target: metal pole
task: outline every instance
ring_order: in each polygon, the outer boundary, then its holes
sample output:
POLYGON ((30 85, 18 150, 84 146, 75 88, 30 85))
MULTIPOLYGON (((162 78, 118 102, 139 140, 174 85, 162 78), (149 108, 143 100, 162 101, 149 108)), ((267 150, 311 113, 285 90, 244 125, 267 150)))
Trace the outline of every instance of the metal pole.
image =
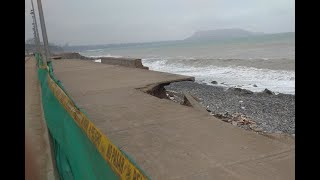
POLYGON ((35 26, 34 15, 34 11, 31 10, 31 11, 30 15, 31 13, 33 20, 33 24, 32 22, 33 27, 32 30, 33 28, 34 39, 34 43, 36 46, 37 53, 38 51, 40 54, 40 45, 39 40, 37 36, 35 26))
MULTIPOLYGON (((37 40, 36 35, 34 25, 33 23, 33 29, 32 27, 33 31, 34 39, 33 38, 34 41, 35 46, 36 44, 36 38, 37 40)), ((35 49, 33 49, 35 53, 37 50, 37 45, 35 49)))
POLYGON ((37 0, 39 15, 41 28, 43 40, 45 52, 45 56, 46 56, 45 60, 45 64, 50 61, 50 52, 48 46, 48 41, 47 34, 46 30, 44 17, 43 13, 41 0, 37 0))
POLYGON ((32 8, 33 12, 33 16, 35 31, 37 40, 36 38, 38 51, 39 54, 42 54, 41 49, 40 37, 39 36, 37 24, 35 11, 34 10, 33 0, 31 0, 32 8))

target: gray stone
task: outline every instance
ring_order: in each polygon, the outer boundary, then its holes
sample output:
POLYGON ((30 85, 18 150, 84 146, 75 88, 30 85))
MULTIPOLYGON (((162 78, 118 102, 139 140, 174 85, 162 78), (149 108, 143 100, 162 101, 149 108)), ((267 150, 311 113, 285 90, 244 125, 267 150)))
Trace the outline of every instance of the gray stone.
POLYGON ((236 90, 219 86, 202 85, 194 82, 177 82, 165 87, 169 90, 180 92, 187 90, 198 97, 201 98, 204 106, 210 105, 208 109, 217 114, 221 114, 220 119, 225 118, 233 118, 230 116, 240 111, 239 110, 251 119, 256 122, 257 125, 269 133, 273 133, 277 131, 282 131, 283 133, 294 134, 295 132, 295 95, 286 94, 270 95, 260 92, 259 93, 247 94, 242 93, 240 89, 236 90), (245 105, 245 110, 240 109, 245 105), (224 113, 228 112, 228 114, 224 113))
POLYGON ((257 125, 255 124, 251 124, 248 126, 252 129, 258 128, 257 127, 257 125))
POLYGON ((228 91, 234 91, 235 93, 244 94, 253 94, 253 92, 249 90, 238 88, 229 88, 228 91))
POLYGON ((275 93, 268 89, 265 89, 263 92, 263 93, 271 95, 275 95, 275 93))

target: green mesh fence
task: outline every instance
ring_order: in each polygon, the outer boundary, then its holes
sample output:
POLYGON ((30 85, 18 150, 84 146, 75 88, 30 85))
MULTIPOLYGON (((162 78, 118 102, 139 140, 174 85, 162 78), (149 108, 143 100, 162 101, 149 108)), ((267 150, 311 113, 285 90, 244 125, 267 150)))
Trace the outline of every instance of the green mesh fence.
MULTIPOLYGON (((56 97, 48 85, 48 74, 49 72, 52 80, 62 89, 64 89, 60 82, 54 77, 51 63, 48 63, 48 69, 44 68, 44 64, 39 54, 35 54, 38 67, 38 74, 42 95, 42 104, 45 118, 52 141, 56 165, 60 178, 64 180, 81 180, 120 179, 120 177, 109 164, 101 155, 95 146, 83 131, 76 123, 64 107, 56 97)), ((136 166, 136 164, 123 152, 126 157, 136 166)), ((139 179, 139 177, 130 176, 132 177, 129 179, 139 179)))

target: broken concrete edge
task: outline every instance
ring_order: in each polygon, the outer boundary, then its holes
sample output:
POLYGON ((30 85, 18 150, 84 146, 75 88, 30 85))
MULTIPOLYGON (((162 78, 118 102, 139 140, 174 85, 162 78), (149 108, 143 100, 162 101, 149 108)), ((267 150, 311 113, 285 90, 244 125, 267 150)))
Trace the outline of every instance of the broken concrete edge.
POLYGON ((142 91, 143 92, 159 98, 162 99, 167 99, 165 87, 164 89, 164 86, 170 85, 169 84, 174 82, 189 81, 195 81, 195 78, 193 77, 187 76, 185 77, 173 80, 163 81, 151 84, 149 84, 143 87, 135 88, 142 91))
MULTIPOLYGON (((190 81, 195 81, 195 78, 193 77, 184 77, 186 78, 175 79, 177 80, 164 81, 153 84, 145 85, 147 86, 140 88, 136 88, 146 93, 159 98, 162 99, 168 99, 168 98, 166 94, 167 92, 165 88, 163 87, 168 85, 173 82, 190 81)), ((184 105, 192 107, 206 114, 209 114, 207 110, 198 103, 200 101, 190 94, 188 92, 184 91, 183 93, 184 97, 184 101, 182 105, 184 105)))
POLYGON ((60 178, 56 165, 55 158, 52 157, 55 157, 52 148, 53 146, 50 134, 49 135, 49 130, 48 130, 44 114, 44 112, 42 104, 42 91, 40 87, 40 83, 38 80, 38 86, 40 93, 39 95, 40 97, 41 118, 41 123, 43 124, 44 130, 43 135, 46 145, 45 152, 46 150, 47 162, 46 166, 47 170, 47 180, 59 180, 60 178))
POLYGON ((189 93, 185 91, 183 91, 184 96, 184 100, 183 105, 191 106, 192 107, 201 112, 209 115, 208 111, 202 106, 201 106, 195 98, 189 93))
POLYGON ((292 136, 292 135, 284 133, 274 133, 260 132, 259 134, 274 140, 290 145, 295 145, 295 137, 292 136))
POLYGON ((294 144, 295 142, 295 137, 290 134, 281 132, 272 132, 274 133, 263 131, 263 129, 262 128, 257 126, 255 120, 253 119, 248 118, 245 114, 239 113, 235 113, 231 115, 229 115, 229 117, 222 114, 215 114, 211 112, 209 114, 219 119, 224 122, 228 123, 240 128, 239 124, 240 125, 247 125, 248 127, 249 128, 244 128, 248 131, 252 131, 260 135, 262 135, 273 140, 290 145, 294 144))

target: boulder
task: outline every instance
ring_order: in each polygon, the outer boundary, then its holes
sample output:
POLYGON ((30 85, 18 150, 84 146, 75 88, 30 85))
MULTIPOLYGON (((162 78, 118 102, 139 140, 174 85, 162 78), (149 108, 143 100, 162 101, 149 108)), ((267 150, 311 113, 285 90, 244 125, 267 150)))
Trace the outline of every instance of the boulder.
POLYGON ((275 95, 275 93, 270 90, 266 89, 263 91, 263 93, 271 95, 275 95))
POLYGON ((233 91, 240 94, 253 94, 253 92, 249 90, 238 88, 229 88, 229 91, 233 91))

